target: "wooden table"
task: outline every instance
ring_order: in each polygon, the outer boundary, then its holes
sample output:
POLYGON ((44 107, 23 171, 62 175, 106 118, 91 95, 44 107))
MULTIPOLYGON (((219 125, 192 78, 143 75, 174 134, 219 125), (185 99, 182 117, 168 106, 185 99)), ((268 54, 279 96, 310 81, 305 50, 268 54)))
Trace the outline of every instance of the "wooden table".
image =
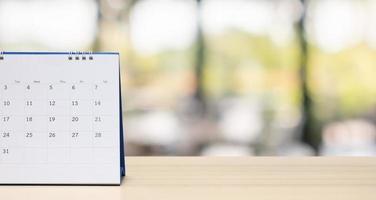
POLYGON ((254 200, 275 199, 321 199, 355 199, 359 200, 376 199, 376 158, 339 158, 335 157, 297 158, 251 157, 138 157, 128 157, 127 162, 127 177, 120 186, 0 186, 0 200, 84 200, 165 200, 172 199, 176 200, 185 199, 193 200, 202 199, 212 199, 216 200, 225 199, 233 200, 238 199, 254 200))

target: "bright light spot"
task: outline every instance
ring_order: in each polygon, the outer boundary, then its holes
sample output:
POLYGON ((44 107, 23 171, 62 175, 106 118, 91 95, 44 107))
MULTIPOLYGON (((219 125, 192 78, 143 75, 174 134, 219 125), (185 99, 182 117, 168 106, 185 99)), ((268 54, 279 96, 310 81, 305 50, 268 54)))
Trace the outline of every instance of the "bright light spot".
POLYGON ((223 112, 219 125, 221 132, 223 138, 227 141, 232 141, 232 142, 248 144, 254 142, 259 135, 262 131, 263 122, 262 120, 260 103, 255 101, 256 102, 249 101, 245 99, 235 99, 231 100, 227 100, 227 104, 222 108, 223 112))
POLYGON ((189 47, 192 43, 195 37, 196 27, 196 4, 192 1, 162 0, 145 0, 136 4, 130 18, 130 33, 133 46, 139 51, 143 53, 154 53, 164 49, 183 49, 189 47))
POLYGON ((205 31, 209 33, 220 33, 229 28, 234 28, 258 34, 263 34, 267 32, 271 25, 273 14, 273 2, 269 1, 259 1, 237 0, 207 0, 203 2, 203 20, 205 31))
POLYGON ((205 32, 211 34, 219 34, 232 29, 235 29, 259 35, 266 35, 270 36, 271 40, 278 45, 285 45, 293 39, 294 35, 294 28, 293 26, 298 14, 299 9, 297 1, 290 0, 277 2, 269 1, 245 0, 234 0, 230 1, 226 0, 207 0, 203 2, 203 9, 202 13, 203 17, 203 24, 205 32))
POLYGON ((4 0, 0 2, 0 42, 8 46, 15 45, 25 47, 25 43, 28 48, 44 47, 45 46, 51 49, 56 50, 79 49, 90 45, 94 39, 96 31, 97 7, 95 1, 89 0, 85 0, 79 1, 75 0, 55 1, 36 0, 30 1, 24 1, 4 0))
POLYGON ((254 155, 254 150, 247 146, 236 145, 226 144, 214 144, 203 149, 203 150, 201 153, 202 156, 247 156, 254 155))
POLYGON ((376 148, 375 144, 376 134, 376 129, 375 125, 371 122, 366 120, 360 119, 356 119, 354 120, 348 120, 340 122, 335 122, 331 123, 324 127, 323 132, 323 145, 321 154, 325 155, 338 156, 372 156, 376 155, 376 148))
POLYGON ((312 15, 311 30, 312 34, 311 36, 315 43, 316 42, 319 47, 323 49, 331 52, 335 52, 340 50, 354 45, 362 40, 363 33, 364 29, 364 15, 359 3, 355 1, 331 0, 326 0, 324 1, 316 2, 317 4, 313 9, 312 15))
POLYGON ((137 143, 149 145, 158 145, 167 146, 175 144, 178 140, 181 135, 181 127, 178 120, 177 116, 173 113, 169 111, 160 111, 156 110, 142 115, 136 116, 130 116, 125 120, 128 134, 127 137, 129 140, 137 143))
POLYGON ((276 44, 280 46, 287 45, 285 44, 290 44, 295 35, 294 24, 298 19, 300 12, 300 4, 297 2, 292 0, 289 0, 285 1, 279 1, 275 8, 273 18, 271 24, 269 24, 269 34, 272 41, 276 44))
POLYGON ((370 47, 375 48, 376 48, 376 1, 369 1, 368 4, 367 11, 368 16, 367 17, 367 31, 365 37, 365 39, 367 43, 370 47))

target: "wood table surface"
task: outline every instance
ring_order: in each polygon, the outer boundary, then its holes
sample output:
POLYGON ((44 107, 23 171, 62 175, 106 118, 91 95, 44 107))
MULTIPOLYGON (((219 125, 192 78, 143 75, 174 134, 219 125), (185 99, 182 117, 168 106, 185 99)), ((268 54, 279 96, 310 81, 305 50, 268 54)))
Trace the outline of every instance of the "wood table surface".
POLYGON ((225 199, 233 200, 238 199, 256 200, 271 199, 300 199, 317 199, 321 200, 332 199, 338 199, 342 200, 351 199, 357 200, 376 199, 376 158, 365 157, 241 157, 127 157, 126 161, 127 171, 127 176, 123 181, 121 186, 0 186, 0 200, 81 200, 85 199, 96 200, 150 200, 187 199, 191 200, 210 199, 220 200, 225 199))

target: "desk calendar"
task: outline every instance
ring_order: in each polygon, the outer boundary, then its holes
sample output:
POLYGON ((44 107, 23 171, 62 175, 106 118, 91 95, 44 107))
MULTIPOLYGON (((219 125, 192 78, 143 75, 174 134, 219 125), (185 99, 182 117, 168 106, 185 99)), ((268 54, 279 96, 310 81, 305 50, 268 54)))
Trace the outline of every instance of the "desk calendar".
POLYGON ((119 57, 118 53, 48 53, 4 52, 0 55, 0 184, 120 184, 121 178, 125 172, 124 163, 120 85, 119 57))

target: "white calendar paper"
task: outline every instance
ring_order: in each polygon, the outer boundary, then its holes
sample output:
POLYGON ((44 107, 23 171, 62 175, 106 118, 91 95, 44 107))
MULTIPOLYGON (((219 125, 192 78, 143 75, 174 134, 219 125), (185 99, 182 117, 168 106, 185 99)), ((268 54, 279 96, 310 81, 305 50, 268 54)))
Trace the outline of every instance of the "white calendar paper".
POLYGON ((119 57, 118 53, 25 53, 7 52, 0 54, 0 184, 120 184, 122 173, 124 169, 122 138, 119 57))

